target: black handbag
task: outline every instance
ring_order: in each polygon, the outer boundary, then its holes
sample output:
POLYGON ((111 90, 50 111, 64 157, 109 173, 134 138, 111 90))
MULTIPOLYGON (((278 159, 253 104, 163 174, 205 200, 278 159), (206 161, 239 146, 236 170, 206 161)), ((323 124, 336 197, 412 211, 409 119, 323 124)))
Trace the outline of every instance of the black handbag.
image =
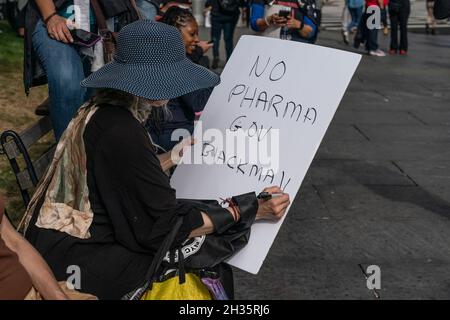
POLYGON ((183 222, 183 217, 178 217, 173 228, 163 241, 161 246, 158 250, 146 274, 142 283, 136 288, 122 297, 121 300, 140 300, 144 293, 151 288, 157 272, 160 268, 164 257, 169 250, 183 222))

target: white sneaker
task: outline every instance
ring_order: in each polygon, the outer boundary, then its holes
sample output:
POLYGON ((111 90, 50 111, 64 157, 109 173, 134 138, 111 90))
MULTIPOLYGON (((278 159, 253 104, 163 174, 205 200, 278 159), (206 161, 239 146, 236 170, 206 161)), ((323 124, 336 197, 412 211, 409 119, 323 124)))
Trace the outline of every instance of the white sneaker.
POLYGON ((348 45, 349 45, 349 35, 348 31, 342 31, 342 35, 344 43, 348 45))
POLYGON ((386 56, 386 53, 379 49, 375 50, 373 50, 369 51, 369 55, 374 56, 382 57, 386 56))

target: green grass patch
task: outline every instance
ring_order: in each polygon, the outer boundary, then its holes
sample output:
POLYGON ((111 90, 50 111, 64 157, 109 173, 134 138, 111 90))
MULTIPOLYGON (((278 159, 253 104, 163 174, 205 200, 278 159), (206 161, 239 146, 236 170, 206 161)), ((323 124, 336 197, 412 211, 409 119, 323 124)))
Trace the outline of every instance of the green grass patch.
POLYGON ((23 39, 17 36, 16 32, 13 30, 7 21, 0 21, 0 30, 2 31, 0 34, 0 68, 2 73, 8 71, 14 70, 23 63, 23 39))

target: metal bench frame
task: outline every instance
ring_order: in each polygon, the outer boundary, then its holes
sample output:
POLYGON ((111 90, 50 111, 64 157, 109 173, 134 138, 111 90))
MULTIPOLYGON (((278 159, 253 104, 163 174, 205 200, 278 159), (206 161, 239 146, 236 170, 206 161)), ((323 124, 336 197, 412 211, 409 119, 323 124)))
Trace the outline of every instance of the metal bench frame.
POLYGON ((27 208, 31 198, 30 189, 35 188, 40 179, 44 174, 53 158, 56 147, 55 143, 48 149, 36 160, 32 162, 28 149, 52 130, 51 119, 47 116, 40 119, 30 127, 19 133, 13 130, 7 130, 2 133, 0 137, 0 141, 3 151, 8 159, 20 190, 23 201, 27 208), (25 168, 21 169, 18 161, 20 157, 23 157, 25 164, 25 168))

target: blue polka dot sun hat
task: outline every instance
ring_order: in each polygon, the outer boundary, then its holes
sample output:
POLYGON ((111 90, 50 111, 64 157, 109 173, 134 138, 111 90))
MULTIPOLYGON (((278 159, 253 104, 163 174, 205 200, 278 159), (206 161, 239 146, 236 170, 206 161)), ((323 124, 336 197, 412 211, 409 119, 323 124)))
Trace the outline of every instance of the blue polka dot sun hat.
POLYGON ((205 68, 190 61, 186 56, 185 49, 180 32, 175 27, 165 24, 148 20, 139 20, 126 26, 119 32, 114 60, 93 73, 81 82, 81 86, 95 88, 109 88, 121 90, 137 96, 153 100, 163 100, 175 98, 199 89, 216 86, 220 81, 219 76, 205 68))

